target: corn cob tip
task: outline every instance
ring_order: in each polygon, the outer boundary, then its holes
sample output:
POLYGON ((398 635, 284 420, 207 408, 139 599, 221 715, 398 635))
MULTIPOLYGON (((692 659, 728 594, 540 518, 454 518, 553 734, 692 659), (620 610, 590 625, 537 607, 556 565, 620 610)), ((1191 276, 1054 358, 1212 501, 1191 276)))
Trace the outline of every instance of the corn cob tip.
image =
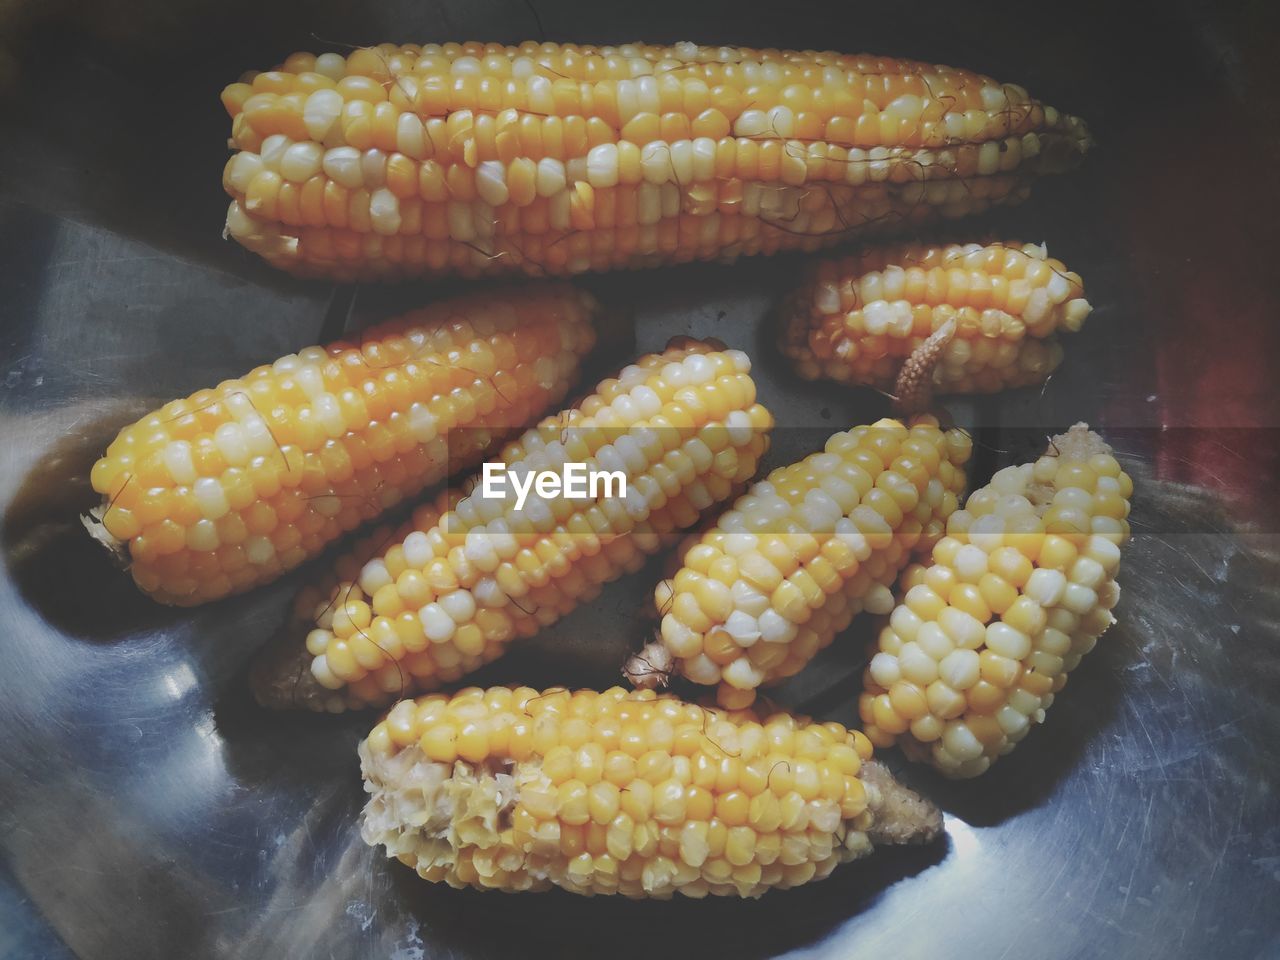
POLYGON ((622 674, 632 686, 638 689, 653 689, 664 688, 668 685, 675 663, 672 653, 660 638, 645 645, 641 651, 628 659, 622 669, 622 674))
POLYGON ((933 394, 933 369, 941 358, 945 349, 956 333, 957 325, 955 319, 950 319, 928 337, 915 349, 902 366, 895 383, 894 402, 895 410, 905 416, 922 412, 930 406, 933 394))
POLYGON ((1069 460, 1086 460, 1095 455, 1112 453, 1112 447, 1085 422, 1081 421, 1072 426, 1064 433, 1053 436, 1047 449, 1047 454, 1069 460))
POLYGON ((1086 153, 1095 146, 1096 142, 1085 120, 1073 115, 1060 115, 1060 128, 1062 136, 1054 138, 1046 138, 1040 158, 1039 172, 1047 173, 1069 172, 1080 166, 1086 153))
POLYGON ((713 337, 698 338, 686 335, 678 335, 669 339, 664 349, 665 351, 680 350, 704 353, 709 352, 722 352, 730 349, 725 342, 713 337))
POLYGON ((103 502, 86 513, 80 515, 81 522, 87 533, 108 552, 115 564, 121 569, 128 569, 129 557, 125 544, 108 530, 103 522, 103 518, 110 504, 103 502))
POLYGON ((310 670, 311 658, 305 647, 297 643, 293 634, 287 628, 273 637, 252 663, 249 675, 249 685, 255 700, 262 707, 274 710, 297 709, 300 704, 313 704, 327 710, 326 701, 336 695, 322 687, 310 670))
POLYGON ((874 812, 874 821, 867 834, 875 845, 923 845, 933 841, 943 832, 943 820, 941 811, 929 801, 897 781, 885 765, 878 761, 868 761, 861 769, 860 774, 869 795, 869 806, 874 812))

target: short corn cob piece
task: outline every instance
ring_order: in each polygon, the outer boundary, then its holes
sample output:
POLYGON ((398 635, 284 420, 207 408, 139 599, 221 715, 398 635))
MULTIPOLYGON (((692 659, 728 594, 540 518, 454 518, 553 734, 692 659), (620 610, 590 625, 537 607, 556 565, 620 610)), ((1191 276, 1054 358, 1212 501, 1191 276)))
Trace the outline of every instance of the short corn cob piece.
POLYGON ((1114 620, 1111 611, 1120 594, 1115 578, 1129 530, 1127 520, 1132 483, 1100 437, 1081 423, 1053 439, 1047 452, 1033 463, 1004 468, 948 520, 948 534, 935 545, 930 565, 911 568, 904 579, 909 589, 884 628, 865 674, 860 710, 867 734, 880 747, 898 741, 910 757, 925 760, 949 776, 968 777, 983 773, 996 758, 1009 752, 1043 716, 1079 661, 1114 620))
POLYGON ((1090 312, 1079 277, 1046 255, 1043 246, 1008 243, 913 245, 865 250, 855 255, 820 261, 783 309, 780 347, 801 377, 870 386, 893 392, 908 406, 927 406, 928 393, 985 393, 1043 382, 1062 359, 1062 350, 1054 335, 1058 330, 1078 331, 1090 312), (924 382, 914 384, 908 359, 919 355, 929 337, 942 331, 944 340, 936 362, 923 372, 924 382))
POLYGON ((1036 176, 1074 167, 1090 143, 1083 123, 1033 99, 1020 87, 954 68, 866 56, 676 44, 595 46, 528 42, 520 44, 379 45, 344 55, 296 53, 274 70, 250 75, 223 90, 235 153, 225 167, 228 234, 278 267, 300 275, 350 279, 442 273, 557 275, 819 247, 851 236, 965 215, 1024 198, 1036 176))
POLYGON ((893 606, 891 587, 916 550, 928 550, 944 530, 947 517, 957 508, 971 444, 960 430, 943 431, 932 417, 921 417, 908 426, 890 419, 833 435, 822 452, 776 470, 752 487, 685 553, 680 571, 657 587, 654 600, 661 616, 660 637, 629 662, 623 673, 638 687, 664 683, 666 672, 676 672, 699 684, 718 685, 717 698, 725 708, 743 708, 753 702, 757 687, 793 676, 862 611, 887 613, 893 606))
POLYGON ((865 856, 874 844, 928 842, 941 831, 939 811, 894 781, 882 765, 870 760, 871 746, 862 733, 783 714, 724 713, 645 691, 577 691, 495 687, 400 701, 358 747, 368 800, 362 815, 362 837, 431 881, 484 890, 531 891, 557 886, 578 894, 621 894, 631 898, 721 895, 757 897, 770 889, 792 887, 827 877, 839 863, 865 856))
POLYGON ((545 420, 506 447, 501 458, 511 471, 560 470, 566 461, 626 473, 627 496, 543 500, 531 492, 523 510, 516 511, 513 498, 483 498, 475 490, 434 521, 430 511, 420 511, 416 529, 314 603, 309 633, 285 636, 256 680, 258 695, 270 705, 336 711, 387 702, 409 691, 434 689, 498 657, 515 637, 531 635, 597 594, 603 584, 633 570, 697 521, 700 511, 727 498, 752 475, 767 448, 771 417, 756 401, 746 355, 698 340, 673 341, 664 353, 647 355, 603 383, 576 408, 545 420))
POLYGON ((565 285, 463 297, 426 307, 367 330, 359 343, 339 342, 304 349, 241 377, 170 403, 123 430, 92 469, 91 482, 104 501, 85 521, 89 531, 120 551, 139 587, 161 603, 194 605, 264 584, 320 552, 329 542, 462 467, 472 466, 492 445, 563 398, 595 340, 591 323, 599 307, 588 295, 565 285))

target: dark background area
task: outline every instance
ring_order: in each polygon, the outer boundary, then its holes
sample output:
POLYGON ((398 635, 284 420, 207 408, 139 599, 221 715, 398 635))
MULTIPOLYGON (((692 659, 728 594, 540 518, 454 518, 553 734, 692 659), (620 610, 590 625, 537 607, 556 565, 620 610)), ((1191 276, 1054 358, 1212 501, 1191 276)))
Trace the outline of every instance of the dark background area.
MULTIPOLYGON (((0 957, 619 957, 799 956, 1248 957, 1280 956, 1280 776, 1280 515, 1277 504, 1280 336, 1277 17, 1275 4, 778 3, 394 2, 9 2, 0 10, 0 957), (426 885, 358 840, 360 793, 353 747, 372 719, 268 715, 249 704, 242 671, 255 650, 279 625, 297 579, 192 612, 154 607, 83 538, 74 515, 92 502, 86 472, 116 430, 153 406, 452 287, 451 283, 356 289, 287 279, 219 235, 227 202, 219 186, 229 125, 217 93, 244 70, 268 68, 292 52, 385 41, 524 40, 679 41, 861 51, 962 65, 1024 86, 1036 97, 1088 120, 1099 144, 1079 172, 1038 184, 1026 205, 956 229, 1040 241, 1081 275, 1096 310, 1047 388, 947 404, 979 440, 974 479, 1026 452, 1043 433, 1086 418, 1113 440, 1138 485, 1119 622, 1074 676, 1042 728, 978 782, 950 784, 919 768, 903 775, 947 810, 947 842, 925 850, 886 852, 810 887, 740 902, 634 903, 559 894, 505 898, 426 885)), ((827 433, 884 413, 883 397, 798 382, 768 346, 772 308, 796 278, 800 257, 583 279, 625 318, 598 361, 603 367, 683 333, 718 336, 753 353, 762 398, 779 417, 770 467, 812 450, 827 433)), ((655 571, 627 579, 485 672, 486 680, 605 685, 648 626, 643 608, 655 571)), ((778 699, 852 723, 867 624, 859 623, 778 699)))

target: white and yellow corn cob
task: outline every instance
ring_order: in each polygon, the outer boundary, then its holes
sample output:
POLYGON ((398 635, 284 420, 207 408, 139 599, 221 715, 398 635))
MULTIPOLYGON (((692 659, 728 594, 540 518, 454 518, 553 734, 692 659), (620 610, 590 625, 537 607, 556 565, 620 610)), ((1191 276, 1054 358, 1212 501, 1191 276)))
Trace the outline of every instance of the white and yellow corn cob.
POLYGON ((780 713, 766 716, 704 708, 648 691, 577 691, 495 687, 401 701, 358 747, 368 800, 362 815, 362 837, 431 881, 508 892, 562 888, 578 894, 620 894, 631 898, 721 895, 751 897, 825 878, 838 864, 867 855, 875 844, 927 843, 941 831, 939 811, 900 785, 871 756, 871 745, 861 733, 780 713))
POLYGON ((970 243, 869 248, 851 256, 821 260, 783 308, 780 347, 800 376, 875 387, 901 395, 908 405, 921 406, 928 397, 908 398, 913 392, 984 393, 1043 382, 1062 359, 1062 351, 1055 335, 1059 330, 1078 331, 1091 310, 1080 279, 1038 245, 1011 243, 970 243), (945 339, 923 385, 902 381, 914 373, 905 365, 933 336, 945 339))
POLYGON ((647 355, 603 383, 578 406, 527 431, 505 449, 501 458, 510 471, 560 471, 566 462, 583 462, 591 469, 621 470, 627 476, 627 496, 543 499, 532 493, 521 511, 512 498, 484 498, 477 488, 446 510, 420 510, 413 531, 313 603, 309 632, 282 636, 256 674, 257 695, 270 705, 334 711, 387 702, 409 691, 431 689, 454 680, 498 657, 515 637, 528 636, 596 595, 603 584, 633 569, 696 522, 700 512, 727 497, 754 472, 768 444, 771 415, 757 403, 747 355, 703 341, 673 341, 663 353, 647 355))
POLYGON ((1039 723, 1072 670, 1114 620, 1111 611, 1120 594, 1115 578, 1129 530, 1127 520, 1132 484, 1103 440, 1079 423, 1067 433, 1053 438, 1047 452, 1033 463, 1004 468, 949 519, 947 535, 934 546, 931 564, 911 568, 904 577, 907 593, 881 633, 865 675, 860 711, 866 733, 878 747, 899 742, 910 757, 927 761, 949 776, 968 777, 980 774, 1039 723))
POLYGON ((1074 167, 1090 143, 1083 123, 1033 99, 1020 87, 954 68, 870 56, 676 44, 601 46, 526 42, 516 46, 475 43, 363 47, 347 55, 296 53, 273 71, 251 74, 223 90, 234 149, 222 181, 231 199, 227 233, 280 268, 301 275, 348 279, 451 273, 563 274, 819 247, 861 233, 906 227, 939 217, 958 217, 1022 199, 1037 176, 1074 167))
POLYGON ((91 484, 104 500, 85 521, 89 531, 120 552, 138 586, 159 602, 191 606, 264 584, 316 554, 336 538, 459 469, 473 466, 493 445, 564 397, 596 340, 592 324, 599 307, 590 295, 561 284, 466 296, 428 306, 364 331, 359 343, 341 341, 305 349, 182 400, 176 400, 123 429, 91 471, 91 484))
POLYGON ((661 684, 672 671, 700 684, 716 685, 720 705, 737 709, 753 702, 758 687, 793 676, 862 611, 886 613, 893 607, 891 587, 915 550, 927 550, 943 531, 946 519, 957 507, 971 442, 961 430, 942 431, 933 417, 919 417, 908 426, 891 419, 832 435, 822 452, 776 470, 752 486, 715 525, 684 552, 682 569, 655 590, 655 602, 661 618, 660 637, 629 662, 623 673, 637 686, 661 684))

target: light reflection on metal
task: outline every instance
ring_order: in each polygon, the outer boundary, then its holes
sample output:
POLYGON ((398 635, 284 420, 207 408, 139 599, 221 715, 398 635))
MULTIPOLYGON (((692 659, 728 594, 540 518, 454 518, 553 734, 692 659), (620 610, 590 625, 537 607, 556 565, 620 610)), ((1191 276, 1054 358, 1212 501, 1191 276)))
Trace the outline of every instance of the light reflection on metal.
POLYGON ((970 859, 981 850, 981 844, 978 833, 967 823, 954 815, 946 814, 944 818, 944 829, 951 842, 951 855, 958 860, 970 859))

